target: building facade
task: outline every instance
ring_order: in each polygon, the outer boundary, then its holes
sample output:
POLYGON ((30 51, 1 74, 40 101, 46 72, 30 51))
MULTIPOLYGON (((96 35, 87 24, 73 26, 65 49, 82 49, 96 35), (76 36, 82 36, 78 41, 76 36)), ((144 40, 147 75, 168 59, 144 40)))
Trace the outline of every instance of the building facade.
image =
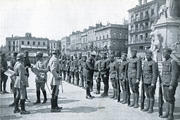
POLYGON ((60 53, 61 49, 61 41, 57 40, 59 41, 53 40, 49 40, 49 54, 52 55, 52 53, 54 50, 58 50, 60 53))
POLYGON ((61 40, 61 48, 62 46, 61 50, 62 54, 70 54, 70 38, 68 37, 63 37, 61 40))
POLYGON ((128 51, 129 55, 132 49, 134 49, 138 51, 138 56, 144 56, 144 51, 149 48, 150 48, 151 43, 150 34, 152 30, 152 25, 158 20, 159 16, 158 12, 161 5, 162 5, 165 3, 161 0, 154 0, 150 1, 144 0, 137 0, 139 1, 139 5, 135 5, 137 6, 133 8, 128 11, 129 13, 129 26, 128 51))

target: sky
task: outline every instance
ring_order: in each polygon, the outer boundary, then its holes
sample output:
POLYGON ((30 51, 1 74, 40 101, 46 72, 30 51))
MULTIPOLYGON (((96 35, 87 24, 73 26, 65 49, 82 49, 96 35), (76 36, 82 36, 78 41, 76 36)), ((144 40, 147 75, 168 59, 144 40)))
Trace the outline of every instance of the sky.
POLYGON ((0 46, 5 45, 5 41, 6 37, 11 37, 12 33, 15 36, 24 36, 26 32, 32 33, 32 36, 39 37, 48 38, 51 40, 60 40, 63 36, 68 36, 71 32, 79 30, 81 31, 89 26, 93 26, 97 23, 101 22, 104 24, 110 23, 119 24, 123 23, 123 19, 128 19, 128 10, 131 8, 136 6, 139 0, 0 0, 0 46))

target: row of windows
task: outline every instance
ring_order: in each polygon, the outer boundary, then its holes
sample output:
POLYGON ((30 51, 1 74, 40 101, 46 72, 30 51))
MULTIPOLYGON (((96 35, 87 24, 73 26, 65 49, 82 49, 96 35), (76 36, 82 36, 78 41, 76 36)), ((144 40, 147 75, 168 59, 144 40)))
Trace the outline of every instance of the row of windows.
MULTIPOLYGON (((41 45, 41 42, 36 42, 34 40, 32 44, 35 45, 41 45)), ((21 44, 24 45, 26 43, 23 41, 21 41, 21 44)), ((42 45, 45 46, 47 44, 44 42, 42 42, 42 45)), ((27 41, 27 45, 30 45, 30 41, 27 41)))
POLYGON ((110 38, 109 37, 108 33, 105 38, 105 35, 97 37, 96 36, 96 40, 102 40, 110 38))

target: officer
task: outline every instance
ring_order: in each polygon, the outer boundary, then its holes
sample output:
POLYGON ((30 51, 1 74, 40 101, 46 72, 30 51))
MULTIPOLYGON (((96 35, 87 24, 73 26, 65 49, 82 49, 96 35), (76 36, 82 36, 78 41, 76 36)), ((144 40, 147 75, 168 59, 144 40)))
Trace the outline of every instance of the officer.
MULTIPOLYGON (((11 75, 11 81, 10 85, 11 91, 12 91, 14 96, 14 100, 12 104, 9 105, 9 107, 11 107, 15 105, 15 99, 16 93, 14 89, 15 78, 14 74, 12 77, 11 75)), ((10 69, 14 71, 14 66, 17 60, 17 54, 19 53, 15 52, 14 52, 12 56, 12 58, 10 62, 10 69)))
MULTIPOLYGON (((44 99, 43 104, 46 103, 47 99, 46 91, 45 88, 45 84, 47 80, 47 74, 46 74, 48 71, 44 63, 43 62, 43 53, 41 52, 37 52, 36 57, 37 61, 35 65, 35 69, 37 70, 37 74, 35 71, 36 77, 35 79, 36 83, 36 91, 37 99, 35 103, 33 104, 37 104, 41 103, 40 96, 40 88, 44 96, 44 99)), ((32 70, 33 72, 33 67, 32 70)))
POLYGON ((101 60, 100 56, 96 56, 95 69, 99 71, 95 72, 96 84, 97 85, 96 87, 97 91, 96 89, 96 94, 100 94, 101 82, 101 73, 100 72, 101 60))
POLYGON ((119 83, 122 83, 120 84, 118 84, 118 91, 119 89, 118 94, 118 102, 120 102, 120 93, 121 95, 120 91, 121 93, 120 89, 120 85, 121 85, 123 97, 122 105, 123 104, 129 103, 127 104, 130 105, 130 92, 129 87, 128 74, 127 72, 128 68, 127 53, 123 52, 121 58, 122 60, 119 66, 118 74, 119 76, 119 83))
POLYGON ((117 79, 118 81, 117 77, 118 67, 118 63, 115 59, 114 57, 114 53, 111 53, 110 56, 109 72, 109 77, 111 81, 113 89, 113 94, 112 98, 115 99, 117 99, 117 79))
POLYGON ((129 106, 131 107, 138 108, 139 106, 138 102, 139 100, 139 84, 141 73, 141 61, 138 57, 137 59, 137 52, 136 50, 132 50, 131 53, 131 58, 129 59, 128 68, 128 77, 131 90, 133 93, 133 101, 131 105, 129 106))
POLYGON ((6 85, 8 77, 8 75, 7 77, 4 73, 7 71, 8 67, 5 53, 2 53, 1 56, 1 72, 0 70, 1 74, 1 81, 0 92, 4 93, 8 93, 6 90, 6 85), (3 87, 3 92, 2 90, 3 87))
POLYGON ((163 61, 162 66, 162 81, 164 96, 166 103, 166 111, 164 115, 160 117, 164 118, 168 118, 168 120, 172 120, 174 119, 173 112, 174 114, 175 100, 175 94, 178 83, 179 71, 180 71, 177 61, 176 61, 170 57, 172 50, 169 48, 165 48, 163 51, 163 56, 165 60, 163 61))
POLYGON ((104 53, 101 61, 101 66, 100 70, 101 74, 101 77, 103 81, 104 87, 104 92, 100 95, 103 97, 104 97, 108 96, 109 84, 109 60, 107 59, 107 55, 108 54, 104 53))
POLYGON ((155 100, 154 98, 156 86, 157 79, 158 73, 158 67, 157 63, 153 60, 152 59, 152 52, 149 50, 147 50, 146 53, 146 59, 143 66, 143 74, 144 88, 146 95, 146 100, 147 104, 145 105, 147 105, 145 109, 142 110, 144 111, 148 111, 148 113, 152 113, 153 112, 154 100, 155 100))
POLYGON ((15 65, 14 64, 14 69, 16 78, 14 86, 16 92, 15 105, 14 113, 16 113, 20 112, 22 114, 30 114, 30 112, 25 110, 25 96, 26 98, 25 94, 26 90, 25 91, 27 84, 27 73, 24 66, 24 55, 23 53, 19 53, 17 56, 17 61, 15 65), (20 99, 21 110, 19 110, 18 105, 19 105, 19 101, 20 99))
POLYGON ((82 84, 83 88, 85 88, 86 76, 86 65, 87 57, 85 56, 83 56, 82 70, 83 79, 82 84))
POLYGON ((59 77, 60 68, 59 70, 59 66, 58 51, 56 50, 52 52, 52 56, 49 61, 48 66, 51 73, 53 77, 52 76, 51 85, 52 91, 51 106, 51 112, 61 112, 62 107, 58 107, 58 98, 59 90, 59 86, 61 82, 61 78, 62 79, 60 75, 59 77))
POLYGON ((94 52, 92 52, 90 57, 89 58, 86 63, 86 97, 87 99, 91 99, 95 97, 91 95, 90 90, 92 83, 91 83, 93 80, 93 74, 95 70, 94 67, 95 63, 95 59, 96 53, 94 52))
POLYGON ((65 82, 66 78, 66 56, 64 55, 62 59, 62 69, 63 79, 65 82))
POLYGON ((76 81, 75 79, 76 83, 76 85, 79 86, 79 65, 78 67, 79 63, 78 65, 80 58, 81 60, 81 56, 78 60, 77 54, 73 55, 75 56, 74 63, 74 73, 76 81))
POLYGON ((84 87, 84 83, 83 74, 83 69, 84 59, 83 61, 84 57, 83 59, 82 55, 80 55, 78 63, 79 76, 80 82, 80 87, 84 87))

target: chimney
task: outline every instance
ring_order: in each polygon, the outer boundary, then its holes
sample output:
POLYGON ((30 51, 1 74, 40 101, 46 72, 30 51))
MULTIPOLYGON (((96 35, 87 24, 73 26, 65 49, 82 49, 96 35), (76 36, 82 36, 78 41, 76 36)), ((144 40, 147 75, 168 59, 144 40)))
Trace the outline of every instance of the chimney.
POLYGON ((143 0, 143 4, 147 4, 147 0, 143 0))
POLYGON ((139 6, 143 5, 142 4, 142 0, 138 0, 139 2, 139 6))

